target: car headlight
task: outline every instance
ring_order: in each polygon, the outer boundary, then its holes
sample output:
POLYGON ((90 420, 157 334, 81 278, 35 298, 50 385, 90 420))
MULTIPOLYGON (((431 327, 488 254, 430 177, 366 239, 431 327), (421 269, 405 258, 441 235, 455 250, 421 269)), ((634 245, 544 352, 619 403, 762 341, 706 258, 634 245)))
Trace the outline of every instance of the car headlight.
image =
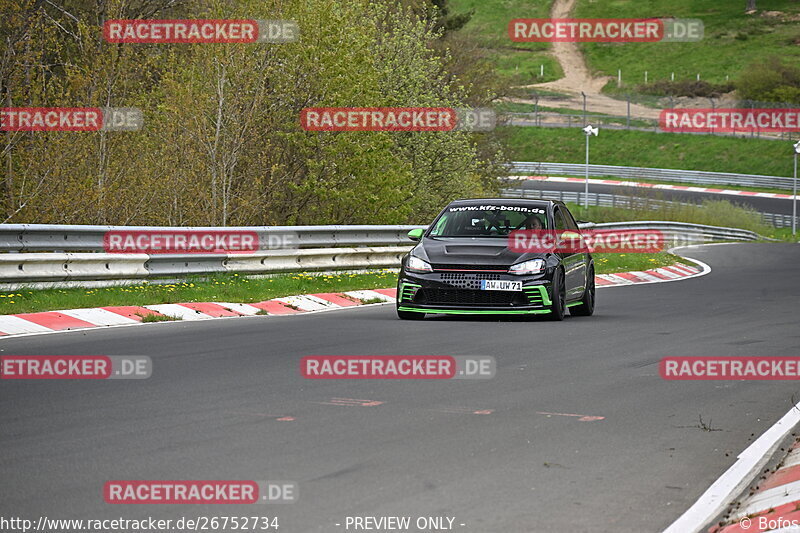
POLYGON ((509 268, 508 272, 515 275, 532 274, 540 273, 544 269, 545 261, 542 259, 535 259, 513 265, 509 268))
POLYGON ((423 260, 417 257, 410 255, 406 263, 406 269, 411 271, 422 272, 432 272, 433 270, 430 264, 423 260))

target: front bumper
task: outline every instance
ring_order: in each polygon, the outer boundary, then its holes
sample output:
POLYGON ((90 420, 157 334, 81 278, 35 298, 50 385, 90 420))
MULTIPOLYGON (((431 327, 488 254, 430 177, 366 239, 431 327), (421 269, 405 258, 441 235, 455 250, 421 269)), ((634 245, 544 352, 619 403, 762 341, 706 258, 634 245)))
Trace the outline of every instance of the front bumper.
POLYGON ((551 313, 551 276, 547 272, 531 276, 517 276, 501 272, 444 272, 438 271, 420 274, 401 271, 398 284, 397 307, 399 311, 444 314, 545 314, 551 313), (480 280, 505 280, 522 282, 522 291, 502 291, 480 290, 480 280))

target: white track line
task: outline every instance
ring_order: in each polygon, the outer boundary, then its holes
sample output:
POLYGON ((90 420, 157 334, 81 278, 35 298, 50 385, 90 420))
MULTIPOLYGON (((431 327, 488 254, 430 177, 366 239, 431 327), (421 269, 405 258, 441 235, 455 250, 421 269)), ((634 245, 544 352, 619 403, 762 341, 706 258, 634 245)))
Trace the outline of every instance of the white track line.
POLYGON ((740 454, 736 462, 711 485, 689 509, 664 531, 664 533, 697 533, 703 530, 705 526, 725 509, 747 486, 769 460, 779 445, 800 421, 800 402, 740 454))

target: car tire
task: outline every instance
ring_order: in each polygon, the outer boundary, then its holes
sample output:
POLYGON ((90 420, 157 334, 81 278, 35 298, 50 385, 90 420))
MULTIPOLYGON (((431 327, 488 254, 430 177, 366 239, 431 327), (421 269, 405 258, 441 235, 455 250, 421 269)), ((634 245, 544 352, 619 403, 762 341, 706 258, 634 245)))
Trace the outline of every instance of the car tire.
POLYGON ((562 321, 565 315, 566 301, 566 295, 564 275, 563 271, 559 268, 555 272, 553 276, 553 289, 551 311, 548 319, 555 321, 562 321))
POLYGON ((405 320, 421 320, 425 318, 425 313, 416 312, 410 311, 405 311, 397 310, 397 314, 400 319, 405 320))
POLYGON ((593 314, 596 300, 595 295, 596 292, 594 266, 592 265, 587 273, 586 288, 581 299, 581 304, 576 306, 570 307, 570 315, 575 316, 590 316, 593 314))

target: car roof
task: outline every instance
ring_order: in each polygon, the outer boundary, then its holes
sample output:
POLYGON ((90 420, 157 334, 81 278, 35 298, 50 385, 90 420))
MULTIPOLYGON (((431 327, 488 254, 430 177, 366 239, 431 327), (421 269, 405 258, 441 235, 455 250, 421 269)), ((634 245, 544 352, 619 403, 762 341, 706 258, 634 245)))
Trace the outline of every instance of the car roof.
POLYGON ((533 199, 521 198, 480 198, 478 199, 460 199, 450 202, 449 206, 456 205, 460 206, 473 205, 483 205, 489 203, 503 205, 532 205, 538 207, 552 207, 557 205, 564 206, 563 202, 556 200, 533 199))

